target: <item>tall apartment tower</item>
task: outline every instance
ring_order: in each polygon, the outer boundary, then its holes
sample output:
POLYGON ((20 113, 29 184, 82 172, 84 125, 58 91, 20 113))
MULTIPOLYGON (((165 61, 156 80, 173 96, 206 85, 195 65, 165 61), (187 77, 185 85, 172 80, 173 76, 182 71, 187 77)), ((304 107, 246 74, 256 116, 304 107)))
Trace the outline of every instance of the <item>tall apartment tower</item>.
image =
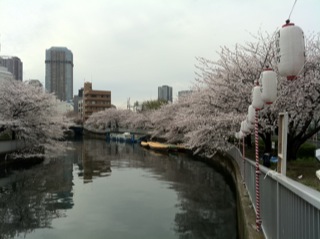
POLYGON ((15 56, 1 56, 0 63, 0 64, 8 69, 8 71, 12 73, 14 79, 16 80, 23 81, 23 64, 19 58, 15 56))
POLYGON ((172 87, 165 85, 161 86, 159 86, 158 89, 158 100, 164 100, 172 102, 172 87))
POLYGON ((48 92, 54 92, 58 99, 64 101, 71 102, 73 98, 73 55, 71 51, 65 47, 52 47, 46 50, 46 54, 45 63, 46 67, 45 76, 45 87, 48 92))

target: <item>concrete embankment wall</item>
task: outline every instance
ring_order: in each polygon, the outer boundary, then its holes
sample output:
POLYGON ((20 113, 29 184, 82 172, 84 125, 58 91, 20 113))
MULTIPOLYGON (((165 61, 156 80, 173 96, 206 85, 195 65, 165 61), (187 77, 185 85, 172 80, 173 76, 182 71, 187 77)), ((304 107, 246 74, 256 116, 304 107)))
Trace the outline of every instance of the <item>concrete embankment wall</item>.
POLYGON ((246 189, 244 184, 237 164, 234 159, 227 155, 220 155, 211 159, 204 159, 204 161, 210 165, 214 165, 214 166, 219 168, 227 175, 229 175, 229 179, 231 179, 231 183, 233 184, 236 198, 237 206, 238 231, 239 235, 239 239, 260 239, 264 238, 263 233, 261 232, 257 232, 255 228, 256 225, 255 220, 255 213, 250 200, 246 189))

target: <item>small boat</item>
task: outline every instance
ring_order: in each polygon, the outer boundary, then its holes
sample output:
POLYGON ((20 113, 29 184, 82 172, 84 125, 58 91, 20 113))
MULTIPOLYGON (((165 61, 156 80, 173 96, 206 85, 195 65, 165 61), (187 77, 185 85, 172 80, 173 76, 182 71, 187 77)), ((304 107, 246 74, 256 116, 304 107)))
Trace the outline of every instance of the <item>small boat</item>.
POLYGON ((117 142, 134 142, 134 140, 129 132, 126 132, 122 134, 114 133, 116 134, 110 134, 110 139, 117 142))
POLYGON ((163 143, 148 141, 150 142, 142 141, 141 140, 140 145, 143 147, 149 148, 154 150, 163 151, 183 151, 187 149, 182 145, 167 144, 163 143))
POLYGON ((157 142, 148 142, 148 144, 151 149, 158 150, 167 150, 171 147, 170 146, 169 144, 165 144, 157 142))
POLYGON ((140 144, 143 148, 144 147, 149 148, 149 143, 145 141, 141 141, 140 144))

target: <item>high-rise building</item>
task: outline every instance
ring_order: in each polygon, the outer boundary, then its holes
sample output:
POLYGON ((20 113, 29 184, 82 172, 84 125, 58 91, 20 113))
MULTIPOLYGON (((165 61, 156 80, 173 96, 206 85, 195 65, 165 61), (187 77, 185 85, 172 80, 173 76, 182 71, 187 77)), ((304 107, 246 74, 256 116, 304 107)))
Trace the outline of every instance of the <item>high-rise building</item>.
POLYGON ((0 81, 5 80, 12 80, 13 78, 13 77, 12 73, 8 71, 6 67, 0 65, 0 81))
POLYGON ((178 97, 179 99, 183 97, 187 97, 191 95, 193 92, 192 90, 182 90, 184 91, 179 91, 178 93, 178 97))
POLYGON ((15 56, 1 56, 0 63, 0 64, 8 69, 8 71, 12 73, 14 79, 17 80, 22 81, 23 79, 23 64, 19 58, 15 56))
POLYGON ((164 100, 172 102, 172 87, 165 85, 161 86, 159 86, 158 89, 158 100, 164 100))
POLYGON ((78 90, 78 95, 74 95, 73 100, 74 108, 74 112, 79 113, 79 103, 82 99, 83 97, 83 93, 84 89, 82 86, 82 88, 78 90))
POLYGON ((45 78, 45 87, 48 92, 54 92, 58 99, 64 101, 71 102, 73 98, 73 55, 71 51, 65 47, 52 47, 46 50, 46 54, 45 63, 46 67, 45 78))

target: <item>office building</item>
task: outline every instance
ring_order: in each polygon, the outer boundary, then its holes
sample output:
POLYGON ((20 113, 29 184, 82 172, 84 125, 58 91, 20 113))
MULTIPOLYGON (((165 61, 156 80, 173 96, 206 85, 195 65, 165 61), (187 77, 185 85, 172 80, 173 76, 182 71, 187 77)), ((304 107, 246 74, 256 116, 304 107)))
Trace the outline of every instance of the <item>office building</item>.
POLYGON ((71 102, 73 98, 73 55, 71 51, 65 47, 52 47, 46 50, 46 54, 45 63, 46 67, 45 72, 45 87, 47 92, 54 92, 58 99, 64 101, 71 102))
POLYGON ((85 82, 84 84, 83 97, 82 103, 80 100, 79 103, 79 111, 81 110, 83 121, 84 122, 87 120, 92 113, 104 110, 111 107, 111 91, 95 90, 92 89, 92 83, 88 82, 85 82))
POLYGON ((181 97, 186 97, 190 96, 193 92, 192 90, 182 90, 184 91, 179 91, 178 94, 178 99, 183 98, 181 97))
POLYGON ((161 86, 159 86, 158 89, 158 100, 163 100, 172 102, 172 87, 165 85, 161 86))
POLYGON ((79 102, 82 100, 83 96, 83 92, 84 88, 82 86, 82 88, 78 90, 78 95, 74 95, 73 99, 74 107, 74 112, 79 113, 79 102))
POLYGON ((13 78, 13 77, 12 73, 8 71, 6 67, 0 65, 0 81, 5 80, 12 80, 13 78))
POLYGON ((9 72, 11 72, 15 80, 23 81, 23 64, 19 58, 15 56, 1 56, 0 63, 0 65, 7 68, 9 72))

